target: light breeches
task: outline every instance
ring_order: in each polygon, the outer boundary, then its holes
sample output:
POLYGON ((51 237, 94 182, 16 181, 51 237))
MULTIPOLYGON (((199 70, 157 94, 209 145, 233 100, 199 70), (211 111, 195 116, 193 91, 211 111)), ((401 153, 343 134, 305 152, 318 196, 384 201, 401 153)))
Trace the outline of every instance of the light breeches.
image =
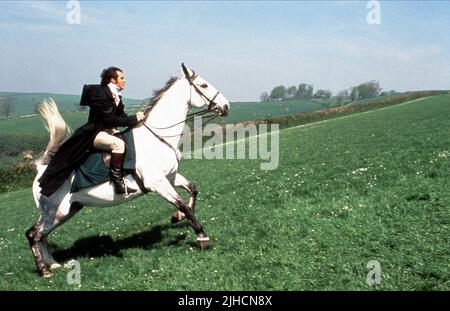
POLYGON ((102 131, 97 134, 94 140, 93 144, 94 148, 101 150, 107 151, 111 151, 113 153, 124 153, 125 151, 125 144, 123 140, 119 138, 112 135, 113 134, 113 130, 105 130, 107 131, 102 131))

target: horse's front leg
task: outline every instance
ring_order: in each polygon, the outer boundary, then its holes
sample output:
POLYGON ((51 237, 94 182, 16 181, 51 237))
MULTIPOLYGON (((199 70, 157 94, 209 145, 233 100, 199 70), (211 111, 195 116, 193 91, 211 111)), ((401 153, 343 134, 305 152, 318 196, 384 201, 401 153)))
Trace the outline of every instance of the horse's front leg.
POLYGON ((204 248, 210 246, 210 240, 204 231, 202 226, 195 216, 193 210, 189 205, 185 203, 183 199, 176 191, 171 184, 167 179, 161 179, 151 185, 145 185, 147 189, 150 189, 160 195, 164 198, 169 202, 176 206, 180 212, 184 213, 196 235, 197 235, 197 241, 200 247, 204 248))
MULTIPOLYGON (((198 192, 194 184, 186 178, 180 174, 178 172, 176 175, 173 183, 175 187, 179 187, 184 189, 190 194, 188 206, 192 209, 193 213, 195 213, 195 210, 196 200, 198 192)), ((176 223, 184 219, 185 217, 184 213, 178 210, 178 209, 176 210, 175 210, 172 216, 171 222, 176 223)))

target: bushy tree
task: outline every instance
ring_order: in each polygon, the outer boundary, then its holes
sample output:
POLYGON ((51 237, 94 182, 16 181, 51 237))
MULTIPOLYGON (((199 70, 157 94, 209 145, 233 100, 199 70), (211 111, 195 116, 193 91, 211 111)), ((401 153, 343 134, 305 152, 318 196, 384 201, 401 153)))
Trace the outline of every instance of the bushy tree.
POLYGON ((355 88, 354 86, 351 90, 350 96, 350 100, 353 101, 357 100, 359 97, 359 88, 357 85, 355 88))
POLYGON ((329 100, 331 98, 332 94, 333 93, 329 90, 327 90, 319 89, 319 91, 318 89, 314 95, 314 98, 320 98, 325 100, 329 100))
POLYGON ((296 94, 296 98, 302 99, 306 99, 307 97, 307 88, 308 88, 307 84, 303 83, 302 83, 300 84, 299 85, 296 94))
POLYGON ((359 86, 359 98, 362 99, 375 97, 379 95, 381 91, 381 88, 378 81, 370 81, 365 83, 364 83, 359 86))
POLYGON ((294 97, 296 96, 297 88, 295 85, 290 87, 287 90, 287 95, 290 97, 294 97))
POLYGON ((381 88, 378 81, 373 80, 359 85, 353 88, 350 96, 352 101, 354 101, 360 99, 365 99, 375 97, 379 95, 381 91, 381 88))
POLYGON ((309 99, 313 98, 313 85, 309 85, 305 83, 301 83, 298 87, 295 97, 299 99, 309 99))
POLYGON ((309 85, 307 86, 306 99, 310 99, 313 98, 313 92, 314 94, 313 88, 314 90, 313 85, 309 85))
POLYGON ((260 101, 269 101, 270 99, 270 97, 268 93, 267 92, 263 92, 260 96, 260 101))
POLYGON ((284 99, 286 96, 286 87, 282 85, 280 85, 276 87, 271 91, 270 98, 274 100, 284 99))

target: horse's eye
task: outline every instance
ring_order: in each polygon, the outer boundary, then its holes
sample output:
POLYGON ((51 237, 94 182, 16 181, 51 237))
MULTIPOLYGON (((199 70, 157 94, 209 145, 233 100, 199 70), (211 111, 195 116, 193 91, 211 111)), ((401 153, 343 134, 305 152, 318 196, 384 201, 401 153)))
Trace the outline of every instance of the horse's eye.
POLYGON ((204 83, 204 84, 199 85, 203 88, 207 88, 208 86, 208 85, 204 83))

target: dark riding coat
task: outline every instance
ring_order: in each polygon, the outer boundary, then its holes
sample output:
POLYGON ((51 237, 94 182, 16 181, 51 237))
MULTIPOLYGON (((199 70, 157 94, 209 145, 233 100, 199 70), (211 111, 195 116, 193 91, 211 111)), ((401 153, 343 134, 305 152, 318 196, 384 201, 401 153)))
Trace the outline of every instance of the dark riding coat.
POLYGON ((112 93, 108 86, 98 85, 84 85, 80 102, 80 105, 90 107, 88 122, 76 130, 70 138, 61 145, 50 162, 46 170, 39 180, 42 195, 51 196, 64 182, 70 175, 73 170, 85 161, 90 152, 93 148, 93 142, 98 132, 107 129, 118 127, 132 127, 139 123, 136 116, 128 116, 124 111, 124 106, 121 100, 117 107, 112 93))

